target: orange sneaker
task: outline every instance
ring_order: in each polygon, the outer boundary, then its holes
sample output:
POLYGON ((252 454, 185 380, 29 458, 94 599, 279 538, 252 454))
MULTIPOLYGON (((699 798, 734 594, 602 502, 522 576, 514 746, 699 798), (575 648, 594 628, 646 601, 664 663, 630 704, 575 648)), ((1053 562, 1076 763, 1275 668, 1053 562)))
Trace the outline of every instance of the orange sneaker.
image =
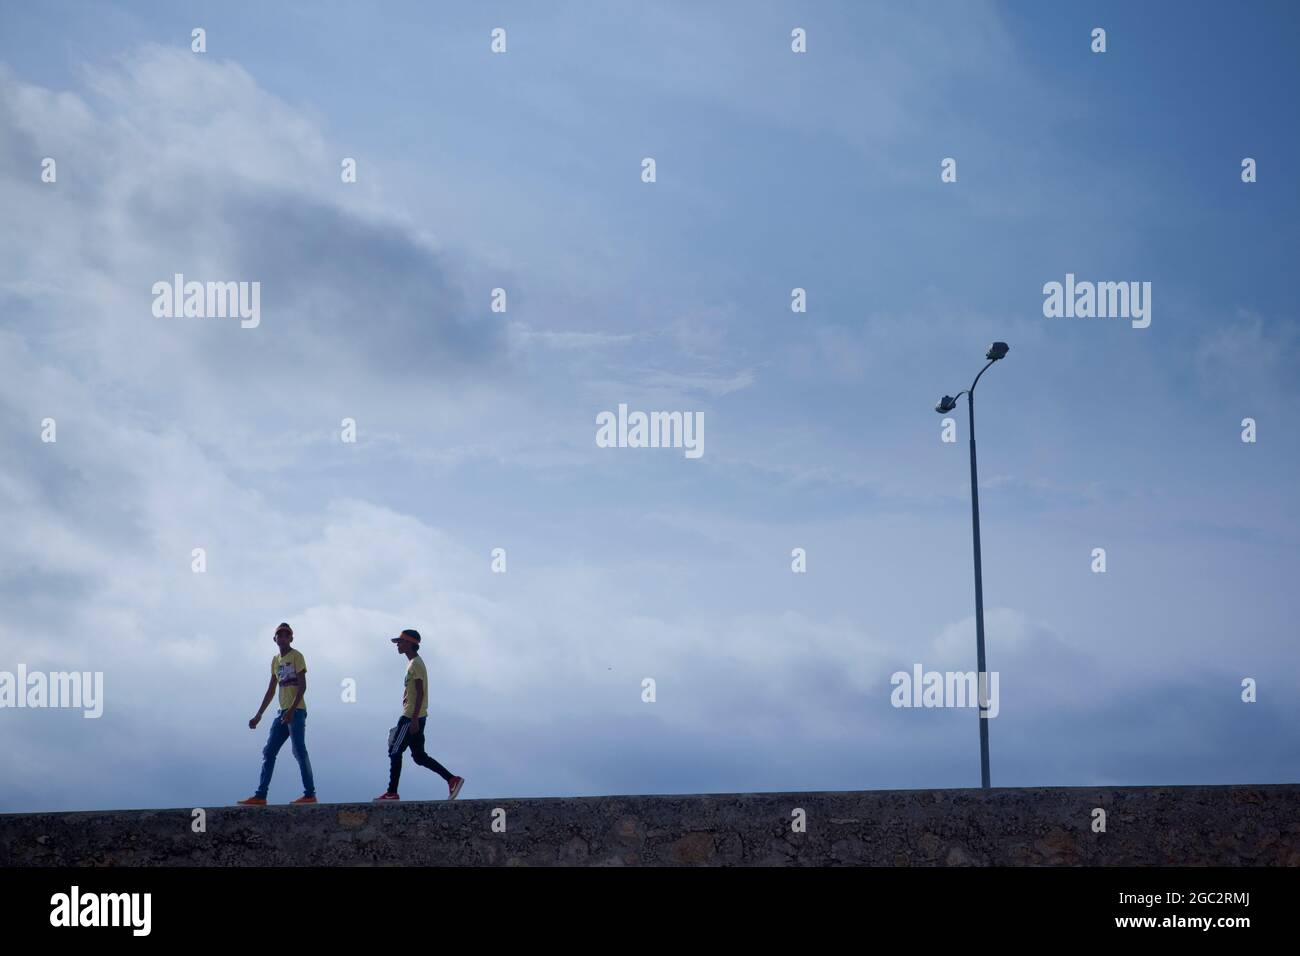
POLYGON ((237 801, 238 805, 249 806, 266 806, 267 802, 265 798, 254 796, 249 798, 237 801))
POLYGON ((291 804, 316 804, 318 801, 315 796, 304 796, 291 801, 291 804))

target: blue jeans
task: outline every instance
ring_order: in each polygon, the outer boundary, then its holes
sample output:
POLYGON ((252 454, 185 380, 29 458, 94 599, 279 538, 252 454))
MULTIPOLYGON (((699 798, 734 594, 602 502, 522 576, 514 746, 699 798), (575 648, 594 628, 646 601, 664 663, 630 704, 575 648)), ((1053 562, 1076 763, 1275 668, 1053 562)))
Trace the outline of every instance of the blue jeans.
POLYGON ((278 711, 276 718, 272 721, 266 746, 263 751, 264 758, 259 784, 255 795, 265 800, 278 753, 287 739, 292 739, 292 752, 298 763, 301 773, 305 796, 315 796, 314 780, 308 754, 305 745, 305 727, 306 713, 304 709, 299 708, 294 711, 290 724, 287 728, 282 721, 283 711, 278 711))

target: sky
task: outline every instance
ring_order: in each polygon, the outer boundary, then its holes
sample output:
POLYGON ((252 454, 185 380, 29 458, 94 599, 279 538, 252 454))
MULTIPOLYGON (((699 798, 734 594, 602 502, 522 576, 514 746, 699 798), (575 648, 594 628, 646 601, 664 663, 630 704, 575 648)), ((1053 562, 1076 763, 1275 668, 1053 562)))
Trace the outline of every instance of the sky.
MULTIPOLYGON (((1208 4, 854 3, 339 3, 0 2, 0 672, 102 672, 104 710, 0 707, 0 811, 228 805, 254 791, 268 722, 248 729, 267 684, 275 624, 288 621, 307 663, 307 743, 322 801, 368 800, 386 787, 386 734, 400 712, 404 664, 388 638, 418 627, 431 680, 427 751, 467 781, 462 797, 893 789, 979 786, 979 717, 971 707, 894 707, 894 673, 976 668, 966 400, 946 441, 935 401, 969 387, 992 340, 1012 348, 979 382, 978 444, 987 666, 999 675, 999 714, 988 722, 994 786, 1102 786, 1295 782, 1300 761, 1296 486, 1300 343, 1293 260, 1300 243, 1294 6, 1252 2, 1249 17, 1208 4), (703 452, 598 445, 597 416, 620 407, 703 416, 703 452), (186 280, 259 283, 260 321, 155 316, 154 283, 186 280), (1150 283, 1150 321, 1044 315, 1045 284, 1081 281, 1150 283)), ((440 779, 407 761, 400 790, 407 800, 445 797, 440 779)), ((288 746, 269 790, 275 803, 302 791, 288 746)))

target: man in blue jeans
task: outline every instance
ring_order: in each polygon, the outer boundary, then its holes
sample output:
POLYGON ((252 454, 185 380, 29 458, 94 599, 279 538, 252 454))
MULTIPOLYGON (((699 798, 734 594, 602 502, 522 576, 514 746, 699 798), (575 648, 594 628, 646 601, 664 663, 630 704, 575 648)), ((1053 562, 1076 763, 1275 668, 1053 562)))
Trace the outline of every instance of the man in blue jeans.
POLYGON ((251 730, 256 728, 278 685, 280 710, 272 724, 263 753, 264 760, 257 790, 253 797, 238 801, 241 806, 264 806, 277 755, 287 739, 291 739, 292 752, 299 765, 305 794, 291 803, 298 804, 317 804, 311 766, 305 743, 305 709, 306 665, 303 655, 290 647, 294 634, 288 623, 281 623, 273 636, 280 652, 272 658, 270 683, 258 712, 248 723, 251 730))

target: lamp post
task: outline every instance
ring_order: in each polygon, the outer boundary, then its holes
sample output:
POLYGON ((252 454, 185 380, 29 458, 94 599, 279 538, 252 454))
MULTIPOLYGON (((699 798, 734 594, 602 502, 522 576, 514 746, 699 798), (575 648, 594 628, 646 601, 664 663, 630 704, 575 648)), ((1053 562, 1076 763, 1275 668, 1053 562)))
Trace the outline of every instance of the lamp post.
POLYGON ((974 392, 979 379, 990 366, 1007 355, 1010 346, 1003 342, 994 342, 985 353, 988 362, 977 376, 969 389, 952 396, 945 395, 935 407, 936 412, 943 414, 953 410, 962 394, 968 395, 970 464, 976 614, 978 702, 981 761, 981 786, 986 789, 990 787, 988 720, 985 716, 988 702, 987 695, 988 681, 986 667, 983 612, 982 576, 975 427, 974 392))

